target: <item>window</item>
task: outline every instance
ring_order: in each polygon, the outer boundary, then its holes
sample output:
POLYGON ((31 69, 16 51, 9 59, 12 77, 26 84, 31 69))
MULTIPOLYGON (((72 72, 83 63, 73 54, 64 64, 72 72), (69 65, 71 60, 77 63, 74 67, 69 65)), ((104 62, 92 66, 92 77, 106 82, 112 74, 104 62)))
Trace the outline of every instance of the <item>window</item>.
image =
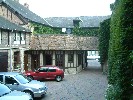
POLYGON ((21 44, 25 44, 25 38, 26 34, 25 33, 21 33, 21 44))
POLYGON ((5 76, 5 84, 13 84, 18 82, 14 79, 14 78, 9 76, 5 76))
POLYGON ((67 34, 71 34, 71 29, 69 28, 67 28, 66 31, 67 34))
POLYGON ((25 39, 25 33, 21 33, 21 41, 24 41, 25 39))
POLYGON ((73 54, 68 54, 68 62, 71 63, 72 63, 74 58, 73 54))
POLYGON ((47 72, 48 70, 48 68, 41 68, 37 71, 42 72, 47 72))
POLYGON ((74 51, 68 51, 68 63, 73 63, 74 61, 74 51))
POLYGON ((82 55, 80 54, 78 54, 78 65, 81 65, 82 63, 82 55))
POLYGON ((15 34, 14 39, 14 41, 20 41, 20 33, 13 33, 15 34))
POLYGON ((49 69, 49 72, 56 72, 56 69, 49 69))
POLYGON ((20 33, 16 33, 16 41, 20 41, 20 33))
POLYGON ((14 44, 25 44, 25 33, 13 33, 15 34, 14 39, 14 44))
POLYGON ((3 75, 0 75, 0 82, 3 82, 3 75))

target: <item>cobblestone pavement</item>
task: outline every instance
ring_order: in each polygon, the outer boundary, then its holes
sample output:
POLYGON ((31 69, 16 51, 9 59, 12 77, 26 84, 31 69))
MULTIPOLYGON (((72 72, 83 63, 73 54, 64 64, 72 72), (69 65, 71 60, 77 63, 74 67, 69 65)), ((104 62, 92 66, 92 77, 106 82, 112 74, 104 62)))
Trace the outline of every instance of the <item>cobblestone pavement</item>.
POLYGON ((98 66, 96 67, 92 67, 94 68, 88 67, 86 68, 79 73, 75 75, 65 75, 65 76, 64 80, 60 82, 52 81, 45 81, 48 87, 48 91, 46 95, 42 100, 105 100, 104 96, 107 86, 107 77, 104 75, 103 75, 98 66))

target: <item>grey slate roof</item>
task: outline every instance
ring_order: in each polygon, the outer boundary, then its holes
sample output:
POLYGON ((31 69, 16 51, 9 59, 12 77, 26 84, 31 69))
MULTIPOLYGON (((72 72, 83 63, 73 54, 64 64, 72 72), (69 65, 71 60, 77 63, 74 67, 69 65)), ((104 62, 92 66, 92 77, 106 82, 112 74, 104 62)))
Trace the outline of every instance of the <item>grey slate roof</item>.
POLYGON ((110 18, 110 16, 82 16, 79 18, 83 21, 80 23, 80 27, 99 27, 100 26, 100 22, 104 21, 106 19, 110 18))
POLYGON ((110 16, 81 16, 79 17, 51 17, 45 18, 49 24, 50 23, 53 27, 68 28, 73 28, 74 27, 73 24, 73 20, 81 20, 80 23, 80 27, 84 28, 87 27, 99 27, 100 26, 100 22, 104 21, 106 19, 110 18, 110 16))
POLYGON ((3 17, 0 16, 0 29, 14 30, 17 31, 15 30, 20 31, 30 32, 30 30, 22 27, 13 23, 11 23, 11 22, 7 20, 3 17))
POLYGON ((10 7, 19 14, 25 18, 29 20, 27 21, 30 21, 40 23, 45 25, 49 25, 49 23, 47 23, 47 21, 36 14, 31 11, 30 10, 19 3, 15 1, 11 0, 0 0, 0 3, 4 3, 10 7))
POLYGON ((73 28, 74 27, 73 24, 73 19, 76 17, 48 17, 50 18, 45 18, 48 23, 49 23, 54 27, 67 28, 73 28))

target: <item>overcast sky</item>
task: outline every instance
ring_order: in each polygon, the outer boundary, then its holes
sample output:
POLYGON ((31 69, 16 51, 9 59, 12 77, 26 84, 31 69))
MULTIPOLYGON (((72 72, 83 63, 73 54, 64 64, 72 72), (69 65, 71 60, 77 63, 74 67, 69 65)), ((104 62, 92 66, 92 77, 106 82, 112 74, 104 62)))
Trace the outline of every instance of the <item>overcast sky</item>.
POLYGON ((113 4, 115 0, 20 0, 18 1, 22 4, 27 3, 29 4, 29 9, 43 18, 48 17, 67 17, 88 16, 98 16, 111 15, 110 5, 112 2, 113 4))

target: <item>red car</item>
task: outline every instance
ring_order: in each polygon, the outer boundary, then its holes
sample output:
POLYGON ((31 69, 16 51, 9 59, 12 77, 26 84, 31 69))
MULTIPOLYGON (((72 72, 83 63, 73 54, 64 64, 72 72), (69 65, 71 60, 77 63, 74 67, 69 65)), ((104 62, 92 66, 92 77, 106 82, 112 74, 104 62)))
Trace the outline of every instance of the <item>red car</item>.
POLYGON ((34 71, 28 71, 24 73, 26 76, 32 78, 30 79, 41 80, 50 79, 54 79, 58 82, 62 80, 64 77, 64 71, 58 67, 54 66, 48 66, 44 67, 40 67, 38 70, 34 71))

